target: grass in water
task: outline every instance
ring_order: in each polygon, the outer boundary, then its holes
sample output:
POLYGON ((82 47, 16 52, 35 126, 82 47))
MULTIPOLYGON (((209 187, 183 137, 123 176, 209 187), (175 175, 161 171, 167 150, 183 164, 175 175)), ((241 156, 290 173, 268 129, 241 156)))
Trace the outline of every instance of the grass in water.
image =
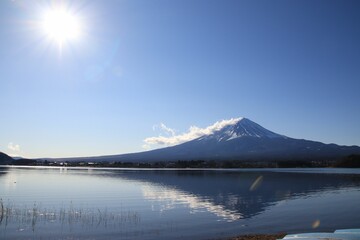
POLYGON ((34 232, 35 228, 38 224, 58 224, 62 226, 67 226, 72 227, 75 225, 79 225, 82 227, 117 227, 124 224, 138 224, 140 221, 140 215, 134 211, 108 211, 107 209, 75 208, 71 202, 69 207, 51 208, 42 208, 35 203, 32 207, 22 206, 17 206, 9 202, 5 205, 2 199, 0 199, 0 225, 8 226, 10 224, 16 224, 20 227, 18 228, 31 227, 34 232))

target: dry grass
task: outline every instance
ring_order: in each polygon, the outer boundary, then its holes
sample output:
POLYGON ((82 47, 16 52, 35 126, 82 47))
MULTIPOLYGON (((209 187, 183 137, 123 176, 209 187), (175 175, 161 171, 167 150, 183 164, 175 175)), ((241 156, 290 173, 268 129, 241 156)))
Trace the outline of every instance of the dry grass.
POLYGON ((75 224, 79 224, 83 226, 95 227, 100 226, 106 227, 110 226, 117 227, 124 224, 138 224, 140 221, 140 217, 139 213, 131 211, 127 211, 111 212, 106 209, 102 210, 98 209, 74 208, 71 202, 68 208, 61 207, 60 209, 54 208, 42 208, 35 203, 32 207, 22 206, 17 206, 11 203, 5 204, 0 198, 0 226, 5 224, 5 228, 9 224, 17 224, 20 226, 31 226, 34 231, 36 225, 40 224, 53 223, 61 224, 62 226, 67 225, 71 226, 75 224))

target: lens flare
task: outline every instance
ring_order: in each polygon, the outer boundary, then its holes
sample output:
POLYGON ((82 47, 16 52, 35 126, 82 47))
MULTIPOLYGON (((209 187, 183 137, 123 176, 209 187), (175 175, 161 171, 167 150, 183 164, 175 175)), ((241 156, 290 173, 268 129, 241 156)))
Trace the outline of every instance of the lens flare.
POLYGON ((42 27, 44 31, 48 38, 58 43, 59 46, 63 45, 64 42, 66 42, 78 40, 82 32, 81 25, 79 20, 77 16, 73 13, 65 8, 57 7, 59 8, 49 9, 45 11, 44 16, 42 20, 42 27))
POLYGON ((313 222, 312 227, 314 229, 319 227, 320 225, 320 220, 317 220, 313 222))
POLYGON ((259 186, 260 187, 261 184, 263 180, 263 176, 259 176, 252 184, 253 185, 251 185, 249 190, 252 191, 256 190, 259 186))

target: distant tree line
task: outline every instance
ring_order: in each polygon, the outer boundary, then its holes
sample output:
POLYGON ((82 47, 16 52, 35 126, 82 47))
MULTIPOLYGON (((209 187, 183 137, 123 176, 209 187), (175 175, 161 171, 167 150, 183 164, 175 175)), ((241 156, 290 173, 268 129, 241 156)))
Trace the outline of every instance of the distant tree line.
POLYGON ((352 168, 360 168, 360 155, 352 154, 354 155, 351 155, 338 162, 333 166, 335 167, 352 168))
POLYGON ((290 160, 256 161, 252 160, 247 161, 235 160, 198 160, 182 161, 184 160, 172 161, 146 162, 137 163, 135 162, 54 162, 46 160, 44 161, 39 161, 28 159, 23 159, 15 160, 11 163, 14 165, 26 165, 57 166, 69 166, 104 167, 129 168, 221 168, 219 169, 228 168, 308 168, 331 167, 360 168, 360 155, 351 155, 339 160, 290 160))

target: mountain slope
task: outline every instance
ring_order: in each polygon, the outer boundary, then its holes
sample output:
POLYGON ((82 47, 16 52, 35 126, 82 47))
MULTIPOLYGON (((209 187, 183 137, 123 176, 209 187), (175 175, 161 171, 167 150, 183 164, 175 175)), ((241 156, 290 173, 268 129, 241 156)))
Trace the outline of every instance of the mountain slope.
POLYGON ((261 161, 268 160, 309 160, 332 159, 339 159, 347 155, 360 153, 360 147, 356 146, 341 146, 334 144, 326 144, 319 142, 290 138, 273 132, 268 130, 246 118, 240 118, 236 123, 227 125, 209 135, 205 135, 196 139, 175 146, 144 152, 118 155, 97 157, 69 159, 62 159, 65 160, 90 161, 111 161, 134 162, 163 161, 192 160, 255 160, 261 161))
POLYGON ((4 153, 0 152, 0 165, 12 164, 11 163, 13 162, 13 158, 12 158, 4 153))

